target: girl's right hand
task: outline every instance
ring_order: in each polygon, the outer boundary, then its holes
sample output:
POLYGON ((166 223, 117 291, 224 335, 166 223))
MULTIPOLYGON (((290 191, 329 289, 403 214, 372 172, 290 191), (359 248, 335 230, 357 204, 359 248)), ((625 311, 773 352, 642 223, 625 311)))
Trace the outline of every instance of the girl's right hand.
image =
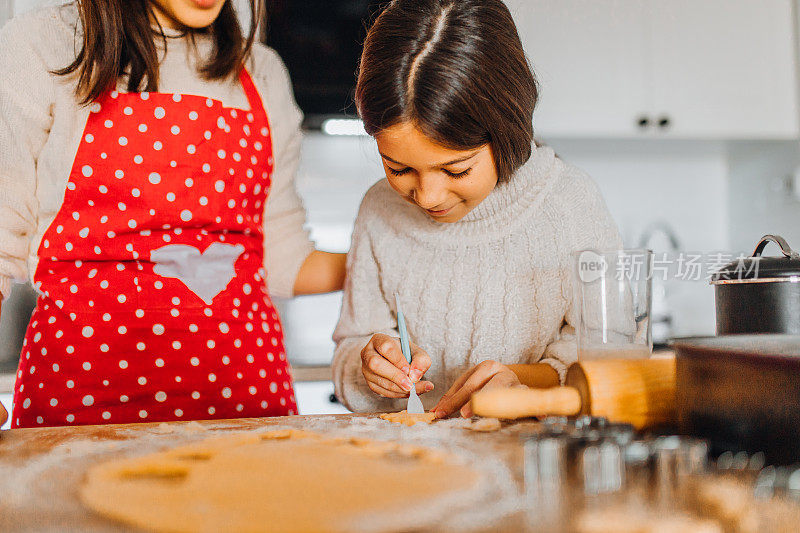
POLYGON ((389 398, 400 398, 407 397, 414 382, 417 394, 421 394, 433 390, 434 386, 432 382, 426 381, 419 381, 431 365, 431 360, 426 352, 410 342, 412 361, 410 366, 402 353, 400 339, 383 334, 375 334, 361 351, 362 365, 362 372, 370 389, 381 396, 389 398))

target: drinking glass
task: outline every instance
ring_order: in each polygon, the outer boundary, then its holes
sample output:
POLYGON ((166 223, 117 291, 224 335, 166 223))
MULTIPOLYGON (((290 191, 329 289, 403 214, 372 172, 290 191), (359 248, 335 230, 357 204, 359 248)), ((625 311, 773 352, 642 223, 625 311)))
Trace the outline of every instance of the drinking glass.
POLYGON ((649 358, 652 352, 651 321, 652 251, 644 249, 605 251, 585 250, 574 253, 574 270, 575 304, 578 314, 576 330, 579 360, 632 358, 649 358))

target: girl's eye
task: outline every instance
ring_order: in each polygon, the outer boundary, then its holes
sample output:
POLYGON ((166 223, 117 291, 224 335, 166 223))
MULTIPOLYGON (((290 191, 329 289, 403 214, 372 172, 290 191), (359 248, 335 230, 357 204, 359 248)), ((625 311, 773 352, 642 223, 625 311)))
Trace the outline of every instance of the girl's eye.
POLYGON ((401 176, 408 173, 411 170, 408 167, 400 170, 396 170, 392 168, 387 166, 387 167, 391 174, 397 176, 401 176))
POLYGON ((471 169, 472 168, 469 168, 461 172, 455 173, 450 171, 446 169, 443 169, 446 174, 451 177, 456 179, 464 177, 470 173, 471 169))

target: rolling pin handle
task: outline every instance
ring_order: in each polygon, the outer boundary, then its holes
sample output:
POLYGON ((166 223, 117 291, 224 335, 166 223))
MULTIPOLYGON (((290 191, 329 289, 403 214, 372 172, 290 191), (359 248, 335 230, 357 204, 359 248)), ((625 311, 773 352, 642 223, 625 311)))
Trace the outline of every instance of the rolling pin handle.
POLYGON ((533 389, 525 387, 499 388, 477 391, 472 397, 471 404, 473 412, 479 416, 509 419, 550 415, 563 416, 571 416, 577 414, 581 411, 582 401, 579 391, 571 387, 556 387, 548 389, 533 389))

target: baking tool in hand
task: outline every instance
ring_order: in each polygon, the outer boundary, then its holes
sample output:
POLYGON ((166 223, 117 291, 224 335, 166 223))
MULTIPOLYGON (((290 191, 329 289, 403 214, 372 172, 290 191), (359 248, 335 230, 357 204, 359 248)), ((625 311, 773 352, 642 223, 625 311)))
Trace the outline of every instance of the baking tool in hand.
MULTIPOLYGON (((398 328, 399 332, 402 352, 410 366, 412 360, 408 335, 404 315, 401 309, 399 296, 396 292, 395 294, 398 328)), ((407 406, 407 412, 411 414, 424 414, 424 407, 416 392, 414 383, 412 383, 407 406)))
POLYGON ((638 429, 653 427, 676 422, 675 383, 675 358, 669 357, 637 360, 616 359, 585 361, 573 365, 568 369, 564 386, 547 389, 534 389, 523 387, 487 389, 473 394, 471 402, 473 412, 480 416, 512 419, 525 417, 553 415, 568 416, 583 414, 606 417, 611 421, 630 423, 638 429))

